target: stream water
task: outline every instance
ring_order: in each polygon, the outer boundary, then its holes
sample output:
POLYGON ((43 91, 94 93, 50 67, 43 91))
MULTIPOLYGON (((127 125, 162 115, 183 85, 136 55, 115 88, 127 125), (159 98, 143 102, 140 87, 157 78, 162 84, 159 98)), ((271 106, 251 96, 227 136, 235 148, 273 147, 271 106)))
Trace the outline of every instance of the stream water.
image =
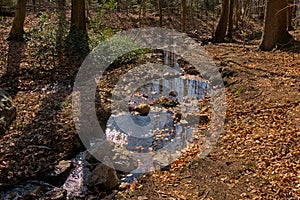
MULTIPOLYGON (((132 112, 112 114, 107 122, 107 127, 105 131, 107 139, 120 146, 139 155, 139 153, 160 152, 155 158, 152 157, 149 162, 149 157, 137 157, 141 160, 138 168, 132 171, 129 176, 121 180, 124 182, 130 182, 144 171, 154 167, 155 162, 158 162, 161 167, 169 164, 170 159, 163 153, 175 154, 179 155, 181 150, 188 146, 188 144, 193 142, 193 127, 189 125, 197 123, 197 121, 191 122, 190 114, 199 112, 199 100, 203 99, 207 94, 208 90, 207 82, 200 79, 185 76, 183 71, 176 61, 177 58, 165 52, 164 57, 164 64, 168 65, 172 64, 174 69, 178 71, 181 75, 178 77, 170 79, 160 79, 139 87, 131 97, 128 106, 132 109, 141 104, 145 104, 150 106, 150 111, 148 115, 142 115, 132 112), (136 125, 141 133, 142 137, 136 137, 129 134, 126 125, 129 122, 136 125)), ((84 197, 88 191, 87 182, 90 172, 85 161, 86 152, 81 152, 75 158, 71 160, 72 169, 66 177, 63 184, 55 185, 48 183, 46 178, 44 181, 31 180, 21 185, 17 185, 12 189, 0 193, 1 199, 19 199, 30 198, 33 192, 40 196, 51 195, 51 191, 58 194, 60 190, 69 199, 76 197, 84 197)))

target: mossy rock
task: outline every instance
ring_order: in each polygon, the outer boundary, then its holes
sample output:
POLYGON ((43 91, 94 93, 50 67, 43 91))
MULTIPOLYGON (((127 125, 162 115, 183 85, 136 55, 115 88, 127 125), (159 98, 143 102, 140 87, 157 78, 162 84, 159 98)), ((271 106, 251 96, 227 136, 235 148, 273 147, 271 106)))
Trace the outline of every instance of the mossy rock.
POLYGON ((13 103, 12 99, 9 94, 4 91, 5 90, 0 89, 0 133, 4 133, 8 128, 11 123, 12 123, 16 116, 16 109, 13 103))

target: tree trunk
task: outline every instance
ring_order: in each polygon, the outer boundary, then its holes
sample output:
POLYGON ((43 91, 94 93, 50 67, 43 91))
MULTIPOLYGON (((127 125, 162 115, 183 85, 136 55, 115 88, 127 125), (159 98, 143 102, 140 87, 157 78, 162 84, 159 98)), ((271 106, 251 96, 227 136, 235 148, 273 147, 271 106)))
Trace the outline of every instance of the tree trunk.
POLYGON ((234 20, 235 29, 238 29, 238 23, 240 19, 240 9, 239 2, 238 0, 234 0, 234 11, 233 22, 234 20))
POLYGON ((210 9, 209 4, 209 0, 204 0, 205 10, 205 15, 207 19, 208 17, 208 12, 210 9))
POLYGON ((72 0, 72 4, 71 19, 71 30, 79 30, 86 31, 86 27, 85 10, 85 1, 83 0, 72 0))
POLYGON ((145 15, 145 11, 144 7, 145 3, 145 0, 141 0, 139 8, 139 12, 138 21, 140 26, 141 24, 141 15, 143 14, 144 17, 147 17, 145 15))
POLYGON ((196 5, 195 6, 196 12, 196 16, 198 19, 200 15, 199 12, 199 2, 200 1, 196 0, 196 5))
POLYGON ((18 41, 23 40, 24 29, 23 28, 25 19, 26 11, 26 6, 27 0, 18 0, 17 4, 17 8, 15 14, 15 16, 13 22, 12 27, 9 34, 8 40, 13 40, 18 41))
POLYGON ((234 5, 234 0, 230 0, 229 12, 228 27, 228 32, 227 37, 230 39, 232 39, 233 27, 233 21, 234 5))
POLYGON ((159 14, 159 24, 161 28, 163 23, 162 8, 162 0, 158 0, 159 14))
POLYGON ((186 0, 181 0, 182 12, 182 32, 186 32, 186 26, 187 12, 187 4, 186 0))
POLYGON ((126 0, 126 12, 127 18, 129 16, 130 8, 129 3, 131 2, 128 0, 126 0))
POLYGON ((214 35, 213 42, 223 42, 226 34, 227 28, 229 17, 229 1, 231 0, 223 0, 222 3, 222 10, 220 18, 214 35))
POLYGON ((267 0, 265 11, 264 24, 262 40, 260 45, 260 49, 264 51, 268 51, 273 49, 278 44, 284 45, 285 44, 289 43, 294 38, 288 33, 287 28, 287 1, 289 0, 267 0))
POLYGON ((193 0, 190 0, 190 17, 192 24, 192 28, 195 29, 195 24, 194 15, 195 5, 193 4, 195 4, 193 0))
POLYGON ((288 30, 294 30, 292 23, 293 15, 293 8, 294 10, 293 0, 288 0, 287 16, 287 26, 288 30))
POLYGON ((89 52, 89 45, 88 40, 89 42, 88 34, 86 28, 85 4, 85 0, 72 0, 71 22, 70 30, 66 40, 67 40, 68 45, 68 53, 74 60, 74 58, 79 59, 81 62, 89 52))
POLYGON ((32 1, 34 12, 36 11, 36 2, 37 1, 33 0, 32 1))

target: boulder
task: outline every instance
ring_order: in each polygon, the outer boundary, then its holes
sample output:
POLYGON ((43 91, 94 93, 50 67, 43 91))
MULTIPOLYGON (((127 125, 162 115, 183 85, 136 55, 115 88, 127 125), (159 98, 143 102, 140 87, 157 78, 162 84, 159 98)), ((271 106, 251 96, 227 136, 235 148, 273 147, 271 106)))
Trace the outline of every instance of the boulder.
POLYGON ((90 176, 89 183, 89 187, 92 191, 96 192, 107 191, 112 189, 118 185, 119 181, 115 170, 103 164, 99 163, 92 172, 90 176))
POLYGON ((9 126, 15 118, 16 116, 16 109, 10 96, 10 95, 0 88, 0 133, 1 133, 5 132, 8 128, 9 126))

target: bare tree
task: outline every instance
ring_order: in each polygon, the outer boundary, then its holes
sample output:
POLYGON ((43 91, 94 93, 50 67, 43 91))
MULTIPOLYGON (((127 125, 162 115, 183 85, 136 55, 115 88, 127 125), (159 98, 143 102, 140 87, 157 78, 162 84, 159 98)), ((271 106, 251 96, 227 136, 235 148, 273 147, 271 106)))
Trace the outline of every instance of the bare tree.
POLYGON ((288 33, 287 28, 287 10, 288 0, 267 0, 266 4, 264 22, 264 26, 262 40, 260 45, 260 49, 263 50, 267 50, 265 51, 271 50, 279 44, 282 45, 286 44, 293 40, 293 37, 288 33))
POLYGON ((223 42, 226 34, 229 18, 229 12, 230 4, 230 0, 223 0, 222 3, 222 10, 220 18, 218 22, 218 24, 213 38, 213 42, 223 42))
POLYGON ((12 27, 9 34, 8 40, 14 40, 16 41, 23 40, 24 28, 23 29, 25 19, 26 11, 26 6, 27 0, 18 0, 15 15, 13 22, 12 27))

